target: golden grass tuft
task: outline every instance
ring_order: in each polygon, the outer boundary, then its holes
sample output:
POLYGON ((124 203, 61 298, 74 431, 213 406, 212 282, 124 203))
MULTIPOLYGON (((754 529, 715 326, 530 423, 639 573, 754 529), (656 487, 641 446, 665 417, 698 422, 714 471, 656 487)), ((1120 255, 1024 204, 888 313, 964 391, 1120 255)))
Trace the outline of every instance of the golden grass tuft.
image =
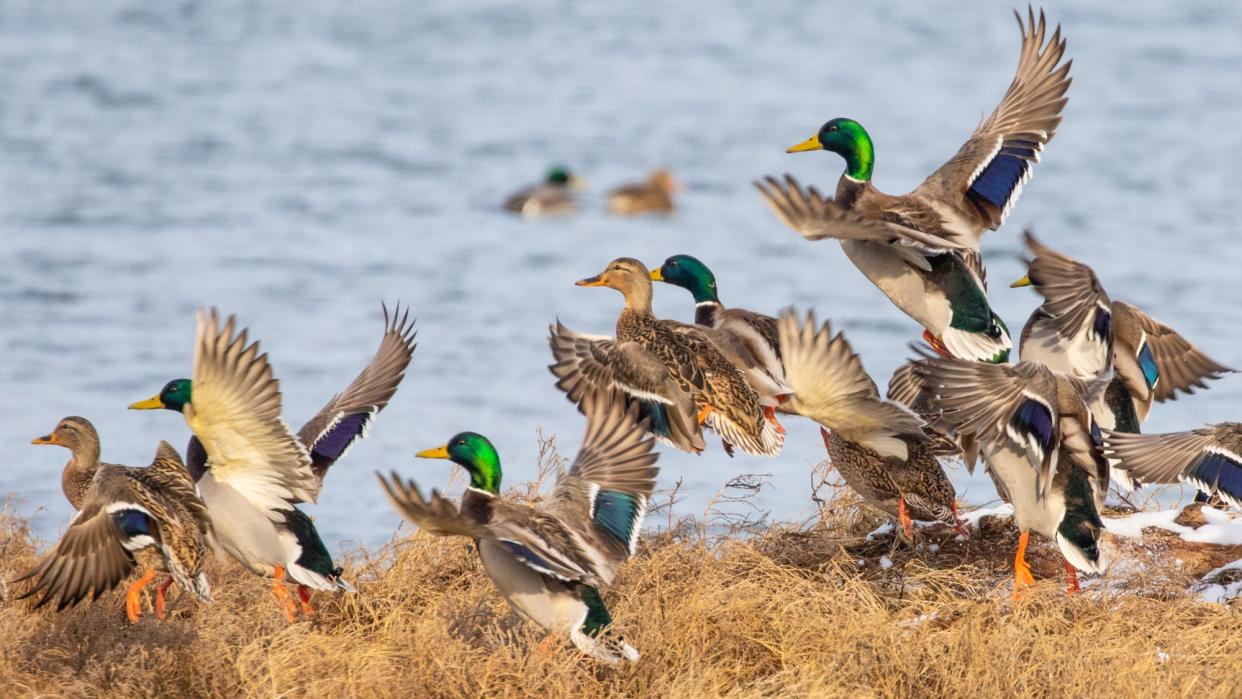
MULTIPOLYGON (((643 539, 641 549, 606 595, 618 628, 644 656, 634 665, 605 666, 584 658, 566 641, 544 656, 535 649, 543 634, 520 620, 496 595, 469 542, 402 530, 380 551, 352 551, 344 562, 359 595, 316 595, 316 620, 288 626, 270 596, 270 585, 225 562, 212 565, 216 603, 202 606, 174 590, 168 620, 126 624, 119 592, 60 614, 11 601, 0 608, 0 696, 216 697, 607 696, 1232 696, 1242 678, 1242 621, 1229 605, 1205 604, 1184 593, 1185 580, 1143 572, 1122 585, 1111 584, 1066 599, 1055 552, 1040 542, 1030 556, 1037 576, 1051 576, 1016 603, 1010 600, 1010 558, 1017 535, 1009 522, 985 517, 978 537, 959 543, 946 528, 926 530, 925 541, 940 548, 894 546, 890 538, 864 536, 880 520, 845 492, 823 503, 820 518, 810 525, 767 525, 751 537, 728 536, 692 520, 673 521, 643 539)), ((0 575, 10 580, 33 562, 37 545, 22 519, 0 513, 0 575)))

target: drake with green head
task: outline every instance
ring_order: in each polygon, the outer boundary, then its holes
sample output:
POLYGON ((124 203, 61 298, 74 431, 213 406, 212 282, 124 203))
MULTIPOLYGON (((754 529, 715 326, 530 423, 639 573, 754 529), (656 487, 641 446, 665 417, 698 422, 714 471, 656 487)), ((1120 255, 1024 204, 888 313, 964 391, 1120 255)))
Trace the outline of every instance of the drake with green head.
POLYGON ((1030 14, 1025 26, 1019 16, 1022 45, 1016 76, 1000 104, 953 157, 912 192, 898 197, 880 192, 872 182, 876 154, 873 141, 863 126, 853 119, 837 118, 826 122, 813 137, 788 149, 791 153, 821 150, 838 153, 847 166, 838 182, 834 199, 825 197, 813 188, 804 191, 792 176, 783 182, 772 177, 756 185, 780 220, 808 239, 837 238, 850 260, 904 312, 925 327, 924 337, 940 354, 988 362, 1005 362, 1012 344, 1007 329, 988 304, 978 241, 986 230, 998 229, 1016 202, 1046 143, 1052 139, 1067 100, 1070 62, 1061 63, 1065 48, 1058 26, 1046 43, 1046 18, 1030 14))
POLYGON ((635 553, 638 537, 658 471, 652 440, 643 438, 648 426, 637 421, 638 406, 618 392, 592 391, 581 405, 587 417, 586 436, 575 462, 537 507, 509 502, 500 495, 502 472, 498 452, 487 438, 473 431, 456 434, 445 445, 416 453, 419 458, 448 459, 461 466, 470 476, 470 484, 458 508, 434 491, 425 499, 414 482, 402 480, 396 473, 380 480, 395 508, 410 521, 434 534, 467 536, 474 540, 485 570, 512 609, 552 634, 541 648, 545 649, 553 636, 568 637, 580 651, 603 661, 638 660, 638 652, 611 629, 611 619, 600 592, 611 583, 620 565, 635 553))
POLYGON ((759 395, 771 418, 771 410, 782 403, 791 390, 785 382, 775 318, 740 308, 727 308, 720 302, 715 276, 705 263, 690 255, 680 254, 667 258, 661 267, 650 271, 651 279, 684 288, 692 294, 695 302, 695 324, 714 329, 718 333, 713 339, 725 334, 721 347, 736 347, 737 358, 731 357, 747 376, 749 382, 759 395))
POLYGON ((247 331, 235 332, 232 316, 222 327, 215 313, 200 314, 193 380, 182 378, 167 382, 156 396, 130 405, 132 409, 166 409, 182 414, 193 433, 187 452, 187 467, 213 517, 220 546, 251 572, 274 579, 273 592, 288 620, 295 621, 298 610, 311 615, 310 590, 352 591, 309 517, 295 505, 317 500, 327 469, 363 436, 375 416, 386 406, 403 378, 415 347, 412 321, 399 307, 391 317, 384 307, 385 333, 372 361, 344 391, 334 397, 294 436, 281 417, 281 395, 266 356, 258 353, 258 342, 247 345, 247 331), (287 578, 298 584, 296 605, 283 582, 287 578))
POLYGON ((506 199, 503 208, 527 218, 550 215, 571 213, 577 209, 574 192, 582 188, 582 180, 572 175, 564 166, 554 166, 549 170, 542 183, 523 188, 506 199))

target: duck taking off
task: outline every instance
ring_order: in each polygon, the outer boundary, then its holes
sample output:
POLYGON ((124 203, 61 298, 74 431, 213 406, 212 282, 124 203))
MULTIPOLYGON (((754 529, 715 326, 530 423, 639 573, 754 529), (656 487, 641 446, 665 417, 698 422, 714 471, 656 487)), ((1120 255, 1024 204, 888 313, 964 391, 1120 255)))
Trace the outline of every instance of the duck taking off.
POLYGON ((988 362, 1006 362, 1011 344, 1007 328, 988 303, 979 240, 986 231, 999 228, 1015 204, 1045 146, 1053 137, 1068 99, 1070 61, 1061 62, 1066 47, 1058 26, 1049 39, 1042 10, 1037 21, 1032 11, 1025 25, 1020 16, 1021 52, 1015 77, 998 107, 979 126, 957 153, 909 194, 898 196, 881 193, 872 183, 876 149, 866 130, 855 120, 840 117, 826 122, 815 136, 788 149, 789 153, 828 149, 847 161, 833 198, 823 196, 813 187, 806 191, 789 175, 784 182, 772 177, 756 185, 779 219, 809 240, 838 238, 848 258, 904 312, 924 327, 926 340, 943 355, 988 362))
POLYGON ((640 654, 615 632, 601 593, 612 582, 620 565, 635 553, 642 523, 658 472, 652 439, 643 439, 649 427, 638 422, 638 406, 616 391, 591 391, 581 405, 587 419, 586 437, 572 466, 537 507, 509 502, 501 496, 501 459, 488 439, 474 432, 459 433, 442 446, 417 453, 418 458, 449 459, 467 470, 471 480, 459 508, 434 491, 425 499, 414 482, 401 479, 396 473, 380 480, 395 508, 403 517, 434 534, 467 536, 474 540, 485 570, 512 609, 555 636, 568 637, 581 652, 603 661, 637 660, 640 654))

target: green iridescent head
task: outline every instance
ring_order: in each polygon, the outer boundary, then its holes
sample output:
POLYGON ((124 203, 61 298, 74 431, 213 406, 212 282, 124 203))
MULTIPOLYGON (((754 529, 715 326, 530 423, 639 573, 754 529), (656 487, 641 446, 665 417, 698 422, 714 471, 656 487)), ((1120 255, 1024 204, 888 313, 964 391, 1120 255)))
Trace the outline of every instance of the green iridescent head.
POLYGON ((874 148, 870 137, 862 125, 852 119, 836 118, 825 123, 815 136, 787 149, 788 153, 802 152, 816 150, 827 150, 838 154, 844 158, 847 164, 846 175, 854 180, 867 181, 871 180, 874 163, 874 148))
POLYGON ((711 302, 719 302, 717 289, 714 275, 706 265, 693 256, 681 254, 667 258, 661 267, 650 271, 651 280, 662 281, 684 288, 691 292, 696 303, 711 302))
POLYGON ((183 412, 185 406, 191 402, 191 389, 192 383, 190 379, 177 379, 168 382, 158 394, 146 400, 131 404, 128 408, 141 410, 156 409, 166 409, 178 412, 183 412))
POLYGON ((472 488, 498 495, 502 475, 499 455, 489 440, 481 435, 471 432, 462 432, 452 437, 449 442, 439 447, 418 452, 415 456, 423 458, 448 459, 461 466, 470 474, 472 488))
POLYGON ((547 183, 557 185, 566 185, 570 184, 572 177, 566 168, 559 166, 555 166, 550 169, 546 176, 547 183))

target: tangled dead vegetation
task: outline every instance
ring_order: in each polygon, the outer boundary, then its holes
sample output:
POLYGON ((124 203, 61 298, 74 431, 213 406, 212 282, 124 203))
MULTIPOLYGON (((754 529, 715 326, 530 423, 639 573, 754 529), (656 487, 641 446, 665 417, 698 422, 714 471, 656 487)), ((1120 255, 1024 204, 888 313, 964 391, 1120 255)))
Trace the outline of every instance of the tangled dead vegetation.
MULTIPOLYGON (((676 520, 657 512, 635 560, 626 566, 607 597, 617 625, 643 656, 635 665, 603 666, 581 656, 566 641, 544 655, 535 649, 542 637, 500 602, 468 542, 400 529, 382 549, 347 551, 342 560, 359 594, 317 597, 318 616, 312 621, 286 625, 264 582, 220 561, 209 569, 217 602, 208 607, 174 591, 168 619, 125 623, 120 592, 60 614, 10 599, 0 610, 0 696, 338 696, 383 697, 436 696, 1012 696, 1016 694, 1074 696, 1230 696, 1242 677, 1242 622, 1231 604, 1205 603, 1186 586, 1230 557, 1242 558, 1239 547, 1186 546, 1181 539, 1149 530, 1150 540, 1109 539, 1110 554, 1131 562, 1070 599, 1062 591, 1059 558, 1049 545, 1034 546, 1029 559, 1041 583, 1017 602, 1010 600, 1011 558, 1017 532, 1007 518, 984 516, 971 540, 960 540, 946 527, 925 528, 916 546, 893 542, 891 534, 867 535, 884 521, 847 492, 819 490, 820 517, 801 524, 768 523, 752 514, 676 520)), ((42 545, 12 511, 0 515, 0 576, 10 580, 31 564, 42 545)), ((545 477, 560 467, 553 448, 544 449, 545 477)), ((517 498, 538 497, 537 485, 510 491, 517 498)))

